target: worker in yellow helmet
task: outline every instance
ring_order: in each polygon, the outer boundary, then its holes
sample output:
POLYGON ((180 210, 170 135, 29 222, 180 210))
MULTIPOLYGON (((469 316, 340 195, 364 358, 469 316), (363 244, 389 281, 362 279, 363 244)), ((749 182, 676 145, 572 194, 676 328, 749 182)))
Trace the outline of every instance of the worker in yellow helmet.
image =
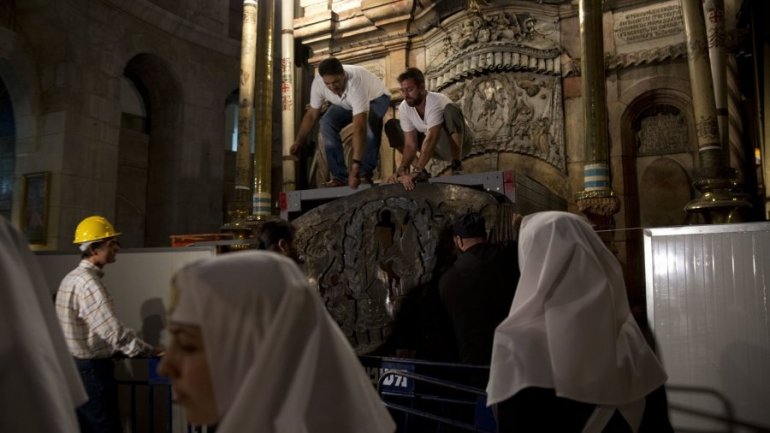
POLYGON ((89 401, 78 409, 78 418, 82 431, 97 432, 121 432, 117 395, 117 384, 114 378, 112 356, 119 352, 131 357, 157 354, 158 350, 138 337, 134 331, 124 326, 116 317, 112 299, 102 281, 104 265, 115 262, 120 246, 117 238, 121 235, 106 218, 99 216, 89 216, 81 221, 76 228, 73 242, 81 252, 81 260, 78 267, 65 276, 60 285, 56 297, 56 312, 62 327, 69 350, 73 356, 89 397, 89 401))

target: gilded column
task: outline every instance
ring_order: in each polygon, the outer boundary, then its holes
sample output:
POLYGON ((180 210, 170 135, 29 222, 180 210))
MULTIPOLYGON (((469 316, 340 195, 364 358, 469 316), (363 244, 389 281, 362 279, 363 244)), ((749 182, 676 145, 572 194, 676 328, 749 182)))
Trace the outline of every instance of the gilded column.
MULTIPOLYGON (((613 215, 619 211, 620 204, 610 185, 609 145, 607 111, 606 107, 605 74, 601 0, 580 0, 579 11, 581 46, 581 85, 584 113, 584 132, 583 141, 585 162, 584 171, 584 189, 576 194, 577 206, 592 222, 599 229, 614 228, 613 215)), ((609 239, 605 239, 605 243, 611 243, 609 239)))
POLYGON ((254 165, 254 186, 252 202, 253 206, 253 217, 257 220, 264 220, 270 218, 271 212, 272 123, 273 95, 273 81, 272 76, 273 56, 274 0, 261 0, 258 15, 258 30, 256 56, 259 62, 255 77, 255 123, 256 135, 254 165))
POLYGON ((702 192, 701 196, 689 202, 685 207, 686 212, 701 214, 707 223, 725 223, 739 220, 739 210, 751 206, 744 195, 734 192, 735 184, 735 171, 727 165, 722 144, 717 114, 713 84, 708 53, 708 44, 701 0, 681 0, 687 43, 689 69, 693 107, 698 145, 700 167, 694 170, 694 187, 702 192))
POLYGON ((296 173, 297 157, 290 153, 295 130, 294 114, 295 106, 294 96, 295 86, 294 61, 294 36, 293 32, 294 10, 294 1, 282 1, 281 20, 282 25, 281 34, 281 98, 282 120, 282 135, 283 191, 292 191, 296 189, 296 173))
POLYGON ((251 139, 252 119, 254 112, 254 80, 256 53, 257 0, 244 0, 241 53, 239 93, 238 138, 236 158, 235 187, 235 202, 230 212, 230 221, 235 222, 245 219, 252 211, 249 196, 251 184, 251 139))

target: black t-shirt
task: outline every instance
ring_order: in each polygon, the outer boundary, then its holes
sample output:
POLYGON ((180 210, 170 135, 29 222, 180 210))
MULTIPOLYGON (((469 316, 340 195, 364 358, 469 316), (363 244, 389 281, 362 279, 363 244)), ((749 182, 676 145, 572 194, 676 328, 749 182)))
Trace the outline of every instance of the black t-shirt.
POLYGON ((484 243, 475 245, 459 256, 457 260, 440 279, 439 289, 442 302, 451 320, 456 338, 460 361, 467 364, 488 365, 490 361, 495 327, 508 315, 519 278, 519 274, 516 242, 505 244, 496 244, 484 243))

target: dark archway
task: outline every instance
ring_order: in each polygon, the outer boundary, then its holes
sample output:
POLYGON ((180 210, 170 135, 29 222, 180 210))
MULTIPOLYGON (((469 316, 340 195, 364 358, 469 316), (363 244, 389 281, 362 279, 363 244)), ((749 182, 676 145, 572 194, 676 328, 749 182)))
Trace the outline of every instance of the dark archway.
POLYGON ((12 105, 10 95, 3 80, 0 78, 0 215, 10 220, 13 202, 13 196, 15 172, 15 161, 16 153, 15 149, 16 131, 14 114, 12 105))
MULTIPOLYGON (((697 148, 691 112, 691 101, 688 95, 676 89, 653 89, 638 96, 629 104, 621 117, 622 163, 625 194, 622 198, 622 206, 626 210, 624 225, 629 228, 646 228, 641 224, 657 221, 648 207, 656 205, 648 200, 642 200, 640 191, 644 189, 644 197, 654 197, 655 189, 664 184, 656 181, 655 173, 665 173, 657 162, 663 155, 683 171, 674 171, 681 175, 678 179, 688 179, 694 164, 697 148), (649 171, 645 170, 653 164, 655 169, 649 171), (641 174, 646 173, 643 184, 641 174)), ((626 248, 625 255, 627 259, 625 277, 631 306, 643 306, 645 303, 643 230, 629 230, 626 234, 626 248)), ((689 180, 683 188, 690 190, 689 180)), ((671 200, 682 200, 678 195, 671 200)), ((687 200, 680 204, 683 208, 687 200)))
POLYGON ((169 246, 169 235, 176 233, 184 216, 177 211, 180 199, 178 175, 183 153, 183 96, 179 82, 161 57, 149 54, 139 54, 132 58, 125 67, 124 74, 141 98, 147 113, 144 117, 135 113, 123 113, 119 157, 121 169, 118 179, 118 197, 116 213, 119 218, 129 218, 130 224, 136 224, 139 215, 144 211, 143 226, 143 245, 131 246, 169 246), (139 190, 143 187, 146 191, 144 203, 138 202, 139 190), (139 180, 146 176, 145 187, 139 180), (136 180, 140 185, 131 185, 136 180))

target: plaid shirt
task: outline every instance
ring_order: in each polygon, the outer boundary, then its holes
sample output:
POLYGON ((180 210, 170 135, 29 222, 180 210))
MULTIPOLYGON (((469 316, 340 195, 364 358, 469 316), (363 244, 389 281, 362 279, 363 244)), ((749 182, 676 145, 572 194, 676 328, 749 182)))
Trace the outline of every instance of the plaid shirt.
POLYGON ((131 357, 152 352, 153 347, 139 338, 134 331, 123 326, 116 317, 112 299, 101 281, 104 274, 98 267, 86 260, 82 260, 78 267, 65 276, 61 283, 56 296, 56 312, 64 333, 65 339, 72 355, 77 358, 88 359, 108 358, 118 351, 131 357))

